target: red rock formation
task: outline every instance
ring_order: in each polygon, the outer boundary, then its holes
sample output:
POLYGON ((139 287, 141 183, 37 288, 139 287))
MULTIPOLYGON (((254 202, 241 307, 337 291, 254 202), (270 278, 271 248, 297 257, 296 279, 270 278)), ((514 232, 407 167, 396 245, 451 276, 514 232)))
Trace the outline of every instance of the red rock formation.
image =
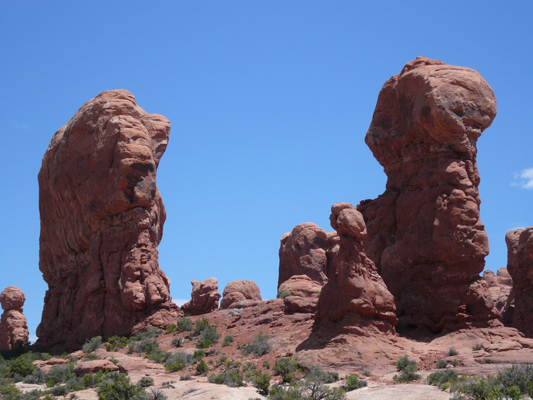
POLYGON ((529 337, 533 337, 533 313, 531 312, 533 308, 533 226, 528 228, 509 231, 505 238, 508 250, 508 259, 507 270, 512 278, 513 286, 510 297, 514 297, 514 310, 512 314, 512 321, 511 325, 529 337))
POLYGON ((25 345, 28 343, 29 335, 26 318, 23 314, 23 307, 25 300, 24 293, 18 288, 14 286, 9 286, 0 293, 0 302, 1 306, 4 311, 0 319, 0 350, 8 350, 20 345, 25 345))
POLYGON ((126 90, 106 91, 84 104, 67 124, 56 132, 44 156, 38 178, 40 191, 39 203, 41 220, 40 251, 40 269, 49 288, 46 294, 42 320, 37 331, 38 343, 46 347, 73 347, 94 336, 126 335, 150 325, 163 327, 177 318, 178 308, 171 300, 169 289, 170 282, 158 265, 158 245, 161 240, 166 216, 164 205, 156 184, 157 167, 167 145, 170 129, 169 121, 161 115, 147 113, 137 105, 134 96, 126 90))
POLYGON ((228 283, 224 289, 221 304, 221 309, 236 308, 240 306, 238 305, 244 301, 262 301, 262 299, 259 288, 255 282, 247 280, 236 280, 228 283))
POLYGON ((496 114, 496 101, 492 89, 476 71, 466 68, 446 65, 439 61, 419 57, 402 68, 402 72, 387 81, 380 92, 373 118, 365 140, 388 177, 385 193, 374 200, 363 201, 357 208, 364 216, 368 231, 365 247, 369 256, 376 264, 379 272, 395 297, 398 315, 403 323, 426 327, 436 333, 473 325, 485 326, 499 315, 487 293, 487 284, 478 276, 484 267, 485 257, 489 252, 488 239, 479 215, 480 201, 478 187, 480 180, 476 162, 476 143, 484 129, 490 126, 496 114))
POLYGON ((307 275, 313 280, 323 285, 327 280, 325 273, 326 263, 325 247, 326 237, 326 233, 316 225, 312 223, 304 223, 296 226, 290 233, 286 233, 281 239, 281 243, 279 253, 279 269, 278 288, 284 282, 294 275, 307 275))
POLYGON ((191 294, 191 300, 183 305, 181 309, 186 315, 198 315, 205 314, 218 309, 219 303, 221 296, 218 290, 218 280, 215 278, 210 278, 203 281, 199 281, 193 280, 191 283, 193 287, 191 294))
POLYGON ((514 295, 511 295, 513 281, 507 269, 508 268, 499 268, 496 274, 489 270, 484 271, 483 278, 488 284, 489 289, 489 293, 497 309, 502 315, 503 322, 507 325, 511 325, 514 311, 514 295))
POLYGON ((322 289, 322 285, 305 275, 294 275, 288 280, 282 283, 279 287, 279 293, 289 294, 284 297, 285 312, 290 314, 293 313, 315 313, 317 308, 318 299, 322 289))
POLYGON ((350 203, 339 203, 332 206, 332 214, 330 218, 332 227, 337 230, 337 235, 329 235, 327 244, 327 284, 322 288, 315 317, 316 325, 319 331, 331 331, 335 333, 349 333, 366 336, 378 333, 394 333, 397 320, 396 316, 394 299, 379 275, 373 262, 366 256, 362 240, 366 237, 366 227, 362 216, 350 203))

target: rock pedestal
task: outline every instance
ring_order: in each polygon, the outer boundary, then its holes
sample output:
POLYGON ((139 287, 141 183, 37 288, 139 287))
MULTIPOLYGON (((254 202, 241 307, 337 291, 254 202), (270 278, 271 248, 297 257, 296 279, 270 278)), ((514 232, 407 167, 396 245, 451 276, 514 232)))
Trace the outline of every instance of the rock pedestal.
POLYGON ((489 252, 488 239, 479 214, 480 201, 478 189, 480 179, 476 163, 476 142, 484 130, 490 126, 496 114, 496 101, 492 89, 478 73, 471 69, 447 65, 439 61, 420 57, 404 66, 401 73, 390 78, 381 89, 370 127, 364 139, 387 175, 386 191, 376 199, 363 201, 357 208, 364 216, 368 232, 364 247, 395 299, 399 318, 404 324, 427 328, 436 333, 474 326, 498 325, 499 314, 488 294, 488 285, 479 276, 485 265, 485 257, 489 252))
POLYGON ((181 309, 186 315, 198 315, 205 314, 218 309, 219 303, 221 296, 218 290, 218 280, 215 278, 209 278, 203 281, 199 281, 193 280, 191 283, 192 287, 191 300, 183 305, 181 309))
POLYGON ((167 145, 170 129, 170 122, 161 115, 147 113, 137 105, 134 96, 126 90, 113 90, 103 92, 83 105, 68 123, 56 132, 44 156, 39 174, 39 203, 41 222, 39 267, 48 285, 41 322, 37 330, 38 343, 46 348, 74 348, 93 336, 128 335, 149 325, 163 327, 177 319, 178 308, 171 300, 169 289, 170 281, 159 267, 157 247, 161 240, 166 216, 164 205, 156 184, 157 167, 167 145))
POLYGON ((29 334, 26 317, 23 314, 23 307, 25 300, 24 293, 18 288, 14 286, 9 286, 0 293, 0 302, 3 312, 0 319, 0 350, 9 350, 19 345, 27 345, 29 338, 29 334))

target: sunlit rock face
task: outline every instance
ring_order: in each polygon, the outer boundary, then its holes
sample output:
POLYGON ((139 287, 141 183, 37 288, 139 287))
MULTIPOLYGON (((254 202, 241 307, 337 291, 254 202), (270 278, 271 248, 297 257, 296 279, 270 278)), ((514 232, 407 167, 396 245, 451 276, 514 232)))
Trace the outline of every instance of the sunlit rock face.
POLYGON ((371 124, 366 135, 365 141, 383 168, 388 177, 385 192, 376 199, 364 201, 356 208, 363 214, 368 230, 365 246, 366 252, 376 265, 387 286, 395 298, 398 316, 402 324, 427 328, 436 333, 472 326, 498 325, 499 314, 487 292, 487 283, 478 276, 484 267, 489 248, 487 235, 480 219, 479 174, 476 162, 476 143, 482 132, 490 126, 496 114, 496 101, 493 91, 483 78, 474 70, 445 64, 440 61, 419 57, 405 65, 401 73, 390 78, 381 89, 371 124))
POLYGON ((166 215, 164 205, 156 184, 156 174, 159 163, 168 143, 170 122, 161 115, 147 113, 136 104, 135 96, 125 90, 104 91, 83 105, 68 123, 56 132, 44 156, 39 174, 39 203, 41 222, 39 267, 48 286, 41 323, 37 331, 40 344, 48 348, 73 347, 94 336, 126 335, 150 325, 163 326, 175 320, 179 309, 171 300, 169 289, 170 282, 158 265, 158 245, 161 241, 166 215))
POLYGON ((25 302, 25 297, 23 291, 14 286, 9 286, 0 293, 0 304, 3 311, 0 320, 0 350, 9 350, 27 344, 29 339, 29 333, 27 325, 27 320, 23 313, 23 306, 25 302))

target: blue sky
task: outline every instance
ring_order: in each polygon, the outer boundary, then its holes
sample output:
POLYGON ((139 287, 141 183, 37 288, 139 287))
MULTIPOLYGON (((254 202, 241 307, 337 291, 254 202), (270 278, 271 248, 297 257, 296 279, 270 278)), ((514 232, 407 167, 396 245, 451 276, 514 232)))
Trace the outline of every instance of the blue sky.
POLYGON ((38 267, 39 214, 37 176, 43 155, 55 131, 65 124, 83 103, 107 89, 128 88, 147 112, 164 114, 172 123, 170 143, 158 170, 158 183, 168 214, 160 250, 160 266, 170 278, 173 299, 190 299, 190 281, 218 277, 220 291, 231 280, 250 279, 258 284, 264 299, 276 297, 279 238, 299 223, 314 222, 329 232, 330 205, 343 200, 356 204, 362 199, 375 198, 384 191, 386 176, 363 141, 380 88, 389 77, 400 72, 404 64, 420 55, 477 70, 493 88, 498 100, 498 116, 478 142, 478 164, 481 176, 481 216, 489 236, 491 253, 487 259, 487 269, 506 267, 505 233, 510 229, 533 225, 530 209, 533 187, 532 137, 529 119, 533 105, 533 34, 531 30, 533 2, 459 1, 145 1, 4 1, 0 1, 0 119, 2 126, 0 207, 3 211, 0 228, 0 290, 14 284, 26 293, 25 311, 32 336, 40 320, 46 287, 38 267))

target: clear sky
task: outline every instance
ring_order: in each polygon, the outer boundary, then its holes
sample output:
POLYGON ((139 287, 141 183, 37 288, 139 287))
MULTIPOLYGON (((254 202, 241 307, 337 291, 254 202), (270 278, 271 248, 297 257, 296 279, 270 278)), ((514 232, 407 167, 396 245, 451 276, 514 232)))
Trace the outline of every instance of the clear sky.
POLYGON ((249 279, 258 283, 264 299, 276 297, 279 238, 299 223, 313 222, 329 232, 330 205, 342 201, 357 204, 361 199, 375 198, 384 191, 386 176, 363 141, 382 84, 418 55, 477 70, 492 87, 498 100, 498 116, 478 142, 478 162, 481 178, 481 216, 489 236, 491 250, 486 269, 496 270, 506 266, 505 234, 510 229, 533 225, 530 207, 533 194, 533 140, 529 118, 533 105, 533 1, 255 1, 20 1, 0 0, 0 119, 1 123, 0 170, 1 175, 0 290, 12 284, 22 289, 27 297, 25 311, 32 336, 40 321, 46 285, 38 268, 39 221, 37 176, 44 153, 55 131, 68 122, 81 105, 105 89, 129 89, 146 112, 164 114, 172 123, 169 146, 160 164, 157 180, 168 214, 160 250, 160 266, 170 278, 173 299, 189 299, 192 279, 218 278, 220 292, 230 280, 249 279))

